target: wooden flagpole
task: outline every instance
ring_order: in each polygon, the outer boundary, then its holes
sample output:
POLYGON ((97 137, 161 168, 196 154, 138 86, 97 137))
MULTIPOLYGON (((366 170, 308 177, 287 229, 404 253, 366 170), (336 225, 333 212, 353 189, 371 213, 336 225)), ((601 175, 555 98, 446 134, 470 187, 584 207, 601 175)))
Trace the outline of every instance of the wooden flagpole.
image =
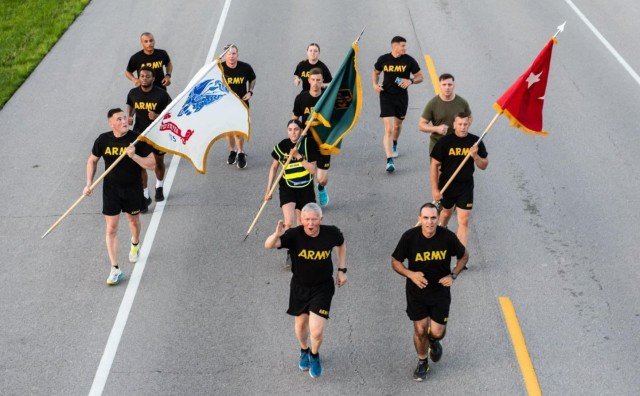
MULTIPOLYGON (((280 171, 278 175, 275 179, 273 183, 269 192, 269 195, 272 196, 280 180, 283 176, 286 168, 289 164, 292 157, 289 155, 286 161, 282 166, 280 171)), ((250 225, 248 230, 243 240, 243 242, 248 238, 258 220, 267 204, 268 200, 264 199, 262 204, 254 219, 250 225)), ((298 150, 302 140, 304 136, 306 136, 309 129, 312 123, 315 120, 316 116, 315 110, 310 117, 305 128, 302 133, 296 144, 295 149, 298 150)))
MULTIPOLYGON (((267 204, 268 200, 264 200, 254 219, 250 225, 248 230, 243 240, 243 242, 248 238, 258 220, 267 204)), ((277 185, 284 174, 285 169, 291 161, 291 156, 289 156, 286 162, 282 165, 282 169, 276 178, 270 190, 269 195, 272 196, 274 192, 277 185)), ((299 140, 296 145, 296 149, 298 149, 303 137, 306 135, 312 123, 316 117, 316 112, 314 111, 309 118, 299 140)), ((359 42, 366 28, 366 25, 357 37, 355 43, 359 42)))
MULTIPOLYGON (((68 210, 64 212, 64 213, 41 237, 42 240, 65 219, 74 208, 80 204, 80 202, 86 197, 83 193, 71 206, 68 210)), ((89 188, 92 191, 112 170, 123 158, 127 155, 125 151, 110 166, 93 182, 89 188)), ((135 144, 136 140, 133 144, 135 144)))
MULTIPOLYGON (((82 201, 86 197, 83 193, 60 217, 41 237, 42 240, 59 225, 82 201)), ((171 102, 160 115, 158 115, 154 121, 141 133, 139 137, 144 137, 157 123, 161 121, 165 113, 171 108, 171 104, 180 100, 187 94, 187 88, 171 102)), ((124 157, 126 155, 126 151, 118 157, 111 166, 110 166, 93 182, 89 188, 92 191, 113 169, 124 157)), ((221 59, 234 44, 227 46, 224 50, 216 59, 221 59)), ((134 146, 141 140, 138 138, 133 143, 134 146)), ((215 57, 212 63, 216 61, 215 57)))

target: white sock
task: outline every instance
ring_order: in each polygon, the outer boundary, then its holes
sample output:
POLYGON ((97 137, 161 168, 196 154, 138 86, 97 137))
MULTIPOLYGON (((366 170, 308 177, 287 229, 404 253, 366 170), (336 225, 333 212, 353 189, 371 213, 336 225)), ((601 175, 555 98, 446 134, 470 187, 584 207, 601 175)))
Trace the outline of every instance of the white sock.
POLYGON ((156 188, 163 187, 163 180, 157 180, 156 183, 156 188))
POLYGON ((150 197, 149 195, 148 188, 144 188, 144 189, 143 193, 145 198, 149 198, 150 197))

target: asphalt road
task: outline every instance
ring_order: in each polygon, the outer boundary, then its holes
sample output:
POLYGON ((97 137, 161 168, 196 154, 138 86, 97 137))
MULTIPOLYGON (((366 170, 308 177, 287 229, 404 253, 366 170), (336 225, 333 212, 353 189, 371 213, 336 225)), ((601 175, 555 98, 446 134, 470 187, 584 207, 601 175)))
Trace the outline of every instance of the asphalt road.
MULTIPOLYGON (((639 297, 637 184, 639 135, 635 132, 640 86, 565 1, 396 1, 232 1, 216 53, 224 43, 237 43, 241 59, 252 64, 258 77, 252 103, 252 136, 247 148, 249 165, 244 171, 225 164, 228 149, 222 141, 211 149, 206 175, 197 174, 187 162, 181 160, 161 218, 150 213, 142 217, 145 231, 153 215, 161 221, 104 389, 104 395, 345 394, 525 395, 526 389, 498 300, 503 295, 513 302, 542 392, 547 395, 631 395, 640 393, 639 297), (495 114, 492 104, 530 64, 560 23, 568 23, 554 50, 545 107, 546 139, 521 133, 501 118, 486 139, 490 168, 476 174, 475 204, 470 231, 470 268, 456 280, 443 360, 433 365, 426 384, 410 380, 416 361, 411 323, 405 315, 404 280, 390 270, 390 255, 402 232, 415 224, 418 206, 431 199, 428 183, 427 135, 416 132, 418 117, 434 89, 429 81, 410 88, 410 103, 394 175, 385 173, 378 102, 369 80, 377 56, 387 52, 392 35, 406 36, 409 51, 426 71, 423 54, 430 54, 439 73, 450 72, 456 76, 457 92, 470 102, 474 115, 473 132, 479 135, 495 114), (253 234, 241 242, 264 194, 272 145, 283 138, 297 88, 292 85, 293 70, 310 42, 321 43, 321 59, 335 71, 353 40, 365 25, 358 62, 365 96, 361 118, 332 163, 325 223, 338 225, 345 234, 348 251, 349 283, 336 293, 322 351, 325 373, 316 381, 297 370, 297 349, 292 318, 285 314, 290 276, 282 267, 284 253, 262 249, 280 214, 276 199, 268 205, 253 234)), ((134 266, 125 263, 125 279, 117 288, 104 285, 108 272, 100 194, 84 201, 63 224, 43 241, 39 237, 82 192, 87 155, 97 134, 108 130, 105 115, 109 107, 123 106, 131 83, 123 75, 129 56, 139 48, 138 37, 142 31, 154 32, 158 47, 168 50, 175 66, 170 94, 178 94, 205 60, 223 9, 223 1, 192 0, 188 2, 93 0, 0 113, 0 249, 0 395, 79 395, 88 394, 134 266)), ((640 70, 640 44, 635 40, 640 4, 618 0, 602 4, 576 0, 575 4, 635 71, 640 70)), ((128 230, 121 222, 120 246, 128 246, 128 230)), ((126 249, 119 254, 126 263, 126 249)))

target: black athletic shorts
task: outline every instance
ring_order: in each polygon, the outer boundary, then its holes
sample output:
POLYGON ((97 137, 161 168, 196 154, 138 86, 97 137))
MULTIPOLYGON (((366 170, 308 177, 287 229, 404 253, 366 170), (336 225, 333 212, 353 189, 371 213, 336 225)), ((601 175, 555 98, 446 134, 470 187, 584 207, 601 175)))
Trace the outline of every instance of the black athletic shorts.
POLYGON ((407 307, 406 312, 411 321, 417 321, 422 320, 428 317, 439 324, 446 325, 448 321, 449 310, 451 300, 445 298, 434 300, 430 300, 430 302, 426 302, 422 299, 407 292, 407 307))
MULTIPOLYGON (((150 145, 153 153, 159 156, 164 156, 166 153, 163 151, 157 149, 150 145)), ((135 128, 134 126, 133 130, 139 134, 140 134, 144 131, 139 130, 139 128, 135 128)), ((166 90, 166 87, 162 86, 162 88, 166 90)), ((144 172, 147 172, 145 171, 147 170, 143 169, 144 172)))
POLYGON ((288 315, 297 316, 307 313, 312 312, 324 318, 329 319, 330 308, 332 299, 335 292, 335 287, 333 279, 317 286, 305 286, 297 283, 292 279, 290 285, 289 307, 287 311, 288 315))
POLYGON ((300 188, 293 188, 286 186, 282 186, 282 183, 279 187, 280 207, 288 203, 295 202, 295 208, 300 210, 308 203, 312 202, 316 202, 313 182, 308 185, 304 187, 300 188))
POLYGON ((318 169, 321 169, 328 170, 330 167, 331 156, 329 155, 324 155, 320 154, 318 160, 317 158, 316 165, 318 169))
POLYGON ((381 92, 380 95, 380 106, 381 112, 380 117, 395 117, 401 120, 404 120, 408 107, 408 94, 404 95, 392 95, 381 92))
POLYGON ((451 209, 455 205, 457 208, 465 210, 472 210, 473 204, 473 188, 466 188, 463 192, 449 195, 446 189, 441 201, 442 205, 445 209, 451 209))
POLYGON ((143 192, 142 185, 138 186, 120 186, 107 183, 103 183, 103 207, 102 214, 109 216, 113 216, 118 215, 122 212, 128 213, 134 215, 139 214, 143 206, 144 197, 143 192))

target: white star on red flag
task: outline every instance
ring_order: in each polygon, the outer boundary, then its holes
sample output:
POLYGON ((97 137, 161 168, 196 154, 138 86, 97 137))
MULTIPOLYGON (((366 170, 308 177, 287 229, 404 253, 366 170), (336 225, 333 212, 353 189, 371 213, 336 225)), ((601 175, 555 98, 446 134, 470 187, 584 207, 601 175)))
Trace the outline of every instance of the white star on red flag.
POLYGON ((540 77, 542 73, 542 72, 535 74, 532 71, 526 80, 528 84, 528 88, 530 88, 533 84, 538 82, 540 81, 540 77))

